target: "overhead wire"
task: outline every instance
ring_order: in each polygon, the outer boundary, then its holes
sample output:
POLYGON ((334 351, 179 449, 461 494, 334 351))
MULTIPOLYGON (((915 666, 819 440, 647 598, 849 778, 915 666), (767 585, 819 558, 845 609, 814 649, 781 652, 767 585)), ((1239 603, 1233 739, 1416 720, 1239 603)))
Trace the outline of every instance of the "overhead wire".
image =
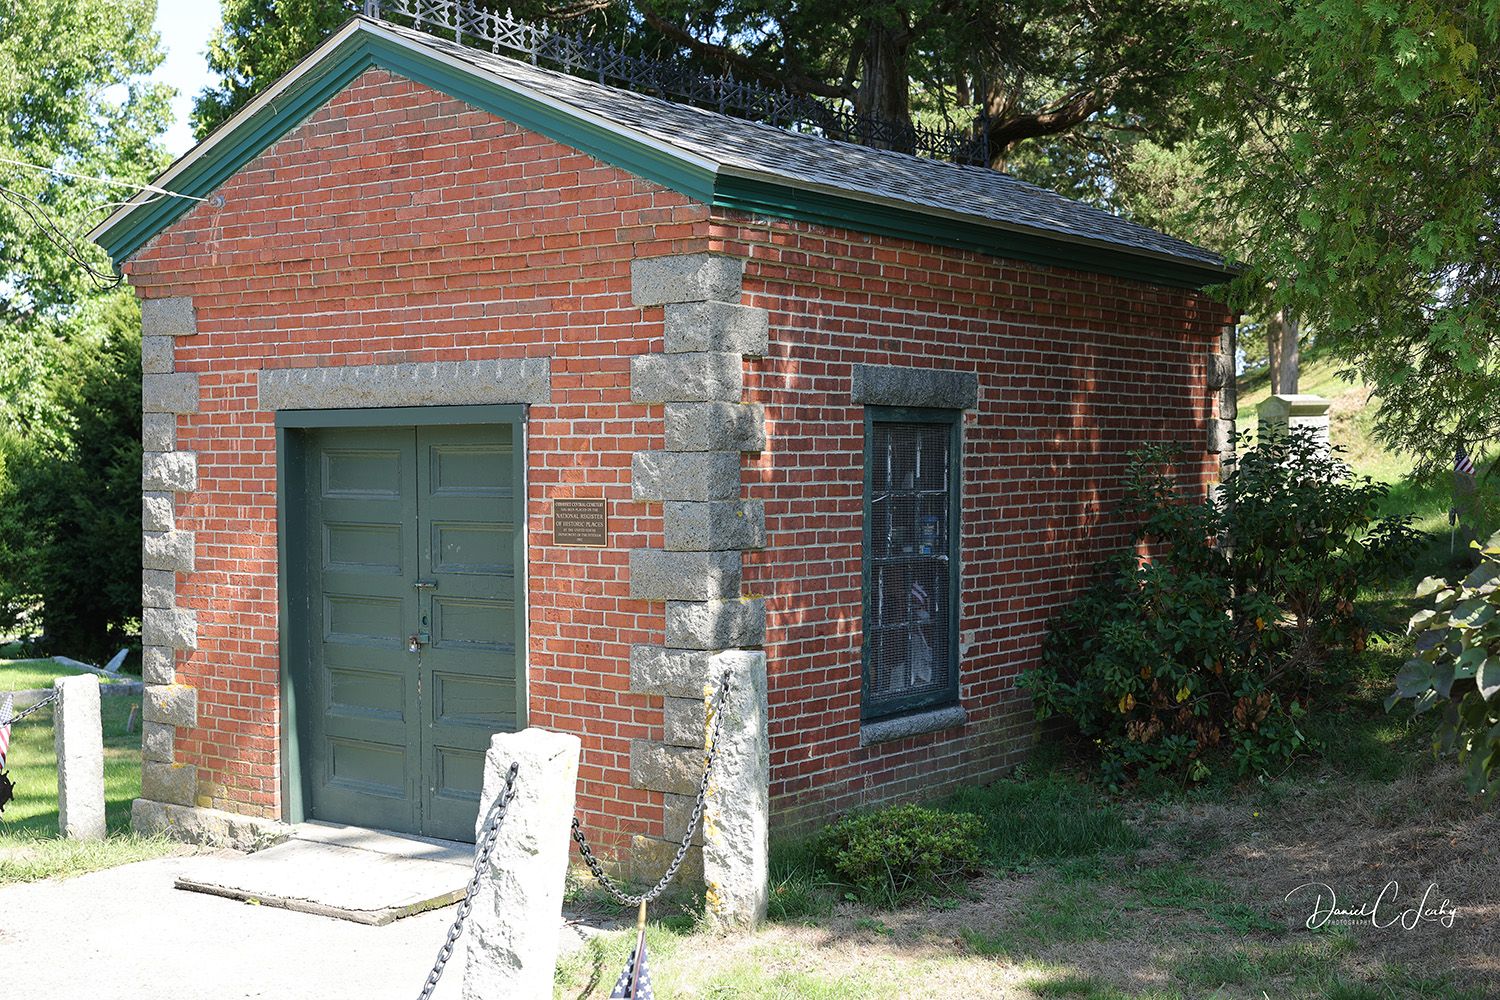
MULTIPOLYGON (((45 239, 103 288, 112 288, 122 283, 122 276, 101 270, 92 263, 76 238, 65 232, 51 216, 47 208, 29 195, 0 185, 0 197, 21 209, 45 239)), ((109 186, 130 188, 139 193, 149 193, 152 197, 110 201, 93 210, 102 214, 107 214, 125 206, 143 206, 155 203, 167 197, 181 198, 202 203, 209 199, 169 190, 156 185, 78 173, 0 155, 0 163, 20 167, 74 180, 93 182, 109 186)))
POLYGON ((66 233, 49 216, 45 208, 29 196, 0 186, 0 197, 17 206, 31 221, 45 239, 104 289, 116 287, 123 281, 123 276, 111 272, 101 271, 88 259, 73 237, 66 233))
POLYGON ((162 196, 171 196, 205 203, 209 199, 169 190, 155 185, 131 181, 126 181, 103 176, 94 176, 66 171, 58 168, 0 156, 0 163, 23 167, 72 179, 91 181, 111 186, 128 187, 162 196))

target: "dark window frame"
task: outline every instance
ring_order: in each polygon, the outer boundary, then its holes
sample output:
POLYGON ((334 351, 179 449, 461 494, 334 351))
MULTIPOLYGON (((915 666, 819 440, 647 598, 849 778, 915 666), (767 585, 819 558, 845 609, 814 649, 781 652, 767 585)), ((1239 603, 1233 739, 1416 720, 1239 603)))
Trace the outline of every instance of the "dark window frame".
POLYGON ((963 410, 905 407, 865 406, 864 423, 863 542, 861 558, 862 581, 861 660, 861 721, 870 721, 959 704, 961 662, 959 636, 962 607, 960 558, 962 530, 963 447, 963 410), (903 697, 880 696, 873 694, 869 659, 872 612, 872 551, 875 428, 884 423, 914 423, 946 425, 949 429, 948 526, 946 533, 947 578, 949 607, 947 661, 948 682, 944 687, 903 697))

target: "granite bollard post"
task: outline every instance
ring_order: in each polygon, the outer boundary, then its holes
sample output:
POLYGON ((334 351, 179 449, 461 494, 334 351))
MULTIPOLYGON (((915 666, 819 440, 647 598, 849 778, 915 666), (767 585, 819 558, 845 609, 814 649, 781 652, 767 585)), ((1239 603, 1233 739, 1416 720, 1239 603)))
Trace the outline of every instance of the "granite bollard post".
POLYGON ((59 828, 63 837, 88 840, 103 839, 106 834, 103 768, 103 746, 99 682, 97 676, 86 674, 60 678, 55 681, 54 736, 58 773, 59 828))
MULTIPOLYGON (((768 902, 769 764, 766 658, 764 652, 737 651, 721 656, 719 661, 731 672, 729 696, 725 704, 720 742, 705 801, 703 840, 706 921, 721 930, 750 930, 766 918, 768 902)), ((718 683, 712 681, 704 690, 709 705, 718 683)))
POLYGON ((470 921, 463 992, 466 999, 551 997, 562 922, 561 914, 570 847, 570 825, 574 811, 580 742, 576 736, 529 728, 520 732, 494 735, 486 758, 484 782, 476 831, 502 788, 512 761, 519 764, 514 793, 481 882, 470 921))

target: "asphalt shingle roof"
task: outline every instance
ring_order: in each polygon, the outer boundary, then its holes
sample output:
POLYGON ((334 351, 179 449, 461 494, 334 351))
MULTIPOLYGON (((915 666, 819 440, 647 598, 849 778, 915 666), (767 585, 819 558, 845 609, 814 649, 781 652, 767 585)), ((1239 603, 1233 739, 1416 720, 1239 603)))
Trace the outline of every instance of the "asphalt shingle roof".
POLYGON ((1115 247, 1126 252, 1170 258, 1214 269, 1226 269, 1225 259, 1215 253, 994 170, 957 164, 825 139, 620 89, 534 65, 384 22, 382 27, 521 87, 618 124, 736 173, 772 175, 784 182, 850 192, 1003 227, 1115 247))

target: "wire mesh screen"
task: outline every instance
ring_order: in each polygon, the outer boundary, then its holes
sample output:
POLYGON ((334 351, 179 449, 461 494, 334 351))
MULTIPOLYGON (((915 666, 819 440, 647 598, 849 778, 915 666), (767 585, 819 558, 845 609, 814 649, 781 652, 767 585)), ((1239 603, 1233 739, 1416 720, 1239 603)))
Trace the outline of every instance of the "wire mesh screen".
POLYGON ((951 689, 955 659, 950 648, 951 594, 949 570, 950 492, 953 483, 950 428, 947 424, 878 422, 872 426, 870 519, 869 572, 870 590, 866 624, 866 715, 875 715, 938 699, 951 689))

